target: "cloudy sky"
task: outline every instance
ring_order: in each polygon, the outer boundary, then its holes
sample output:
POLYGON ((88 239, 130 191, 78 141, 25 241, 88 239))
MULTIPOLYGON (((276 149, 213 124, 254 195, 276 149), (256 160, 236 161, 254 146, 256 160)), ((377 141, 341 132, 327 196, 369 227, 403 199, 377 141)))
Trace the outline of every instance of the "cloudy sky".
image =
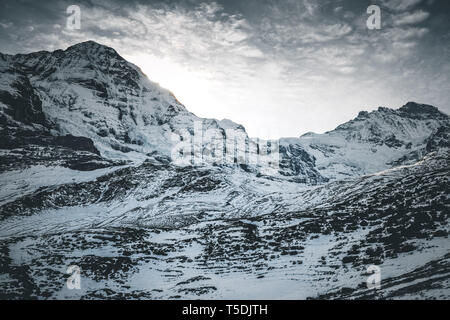
POLYGON ((0 6, 0 52, 13 54, 64 48, 81 41, 92 40, 113 47, 125 58, 141 67, 150 79, 171 90, 189 110, 202 117, 227 118, 244 125, 250 135, 276 139, 281 136, 297 136, 309 131, 323 132, 355 117, 360 110, 372 110, 380 106, 397 108, 410 101, 432 104, 450 114, 450 2, 446 0, 244 0, 203 1, 193 0, 167 1, 104 1, 100 0, 78 1, 50 1, 2 0, 0 6), (81 10, 81 30, 69 30, 66 26, 67 16, 66 10, 69 5, 78 5, 81 10), (366 9, 371 5, 378 5, 381 10, 381 30, 369 30, 366 23, 369 16, 366 9))

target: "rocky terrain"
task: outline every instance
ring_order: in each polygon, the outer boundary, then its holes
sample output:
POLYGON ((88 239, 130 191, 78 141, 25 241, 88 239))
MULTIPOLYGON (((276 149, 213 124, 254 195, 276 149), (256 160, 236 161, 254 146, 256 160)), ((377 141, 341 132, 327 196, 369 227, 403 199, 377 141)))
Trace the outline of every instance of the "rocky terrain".
POLYGON ((450 118, 435 107, 411 102, 396 110, 383 107, 370 113, 363 111, 354 119, 325 134, 309 133, 300 137, 268 141, 248 138, 244 127, 228 120, 202 119, 189 112, 171 93, 152 82, 135 66, 127 62, 112 49, 90 41, 61 50, 0 57, 0 299, 179 299, 183 298, 316 299, 448 299, 450 295, 449 193, 450 167, 450 118), (377 265, 381 271, 381 289, 367 289, 368 266, 377 265), (69 290, 66 285, 71 264, 81 269, 81 289, 69 290))

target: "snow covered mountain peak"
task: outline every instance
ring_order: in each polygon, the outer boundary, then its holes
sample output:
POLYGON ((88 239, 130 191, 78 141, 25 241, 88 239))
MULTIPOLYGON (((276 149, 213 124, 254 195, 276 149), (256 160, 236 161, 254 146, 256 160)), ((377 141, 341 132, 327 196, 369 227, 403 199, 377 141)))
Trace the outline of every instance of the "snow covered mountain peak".
POLYGON ((334 130, 321 134, 310 133, 300 137, 299 142, 305 150, 314 156, 319 171, 325 178, 336 179, 357 175, 368 174, 387 169, 393 165, 405 164, 417 160, 428 152, 432 151, 433 146, 443 146, 446 134, 450 133, 450 117, 439 111, 435 106, 409 102, 397 110, 383 107, 371 112, 361 111, 356 118, 340 125, 334 130))
POLYGON ((408 102, 407 104, 396 110, 384 107, 380 107, 376 110, 371 112, 361 111, 356 118, 339 126, 326 134, 343 136, 346 140, 373 143, 379 145, 386 144, 391 147, 400 146, 402 142, 408 143, 418 139, 421 141, 437 130, 440 126, 448 126, 450 123, 450 117, 439 111, 436 107, 429 105, 408 102))
POLYGON ((413 102, 409 102, 399 109, 399 111, 412 118, 423 119, 428 119, 437 120, 435 119, 444 120, 448 120, 449 116, 442 112, 436 107, 429 105, 425 104, 421 104, 413 102))
POLYGON ((93 57, 100 57, 103 55, 107 55, 110 57, 115 56, 119 59, 123 59, 113 48, 100 44, 92 40, 88 40, 88 41, 81 42, 68 47, 66 50, 68 52, 73 52, 84 53, 93 57))
MULTIPOLYGON (((407 118, 423 120, 423 119, 438 120, 446 120, 450 117, 442 112, 436 107, 431 105, 414 102, 409 102, 404 105, 398 109, 393 109, 385 107, 379 107, 377 111, 373 111, 376 113, 381 113, 387 115, 398 115, 407 118)), ((366 117, 369 113, 363 111, 359 113, 358 117, 366 117)))
MULTIPOLYGON (((70 47, 64 51, 44 52, 6 56, 9 72, 24 75, 29 83, 28 88, 38 96, 46 119, 59 134, 70 134, 76 136, 84 136, 92 139, 103 156, 115 158, 144 158, 147 153, 158 151, 167 155, 171 149, 169 143, 170 133, 176 130, 177 125, 184 127, 191 125, 195 116, 188 112, 169 91, 150 81, 139 68, 123 59, 115 50, 92 41, 88 41, 70 47)), ((4 76, 6 82, 16 80, 4 76)))
POLYGON ((159 91, 173 95, 155 83, 151 82, 139 67, 127 61, 116 52, 113 48, 91 41, 86 41, 69 47, 65 50, 56 50, 52 52, 42 51, 27 54, 7 55, 3 55, 6 61, 25 72, 35 81, 47 81, 54 82, 63 81, 72 82, 97 91, 96 94, 101 97, 108 98, 108 94, 114 94, 113 89, 126 94, 136 94, 140 91, 159 91))

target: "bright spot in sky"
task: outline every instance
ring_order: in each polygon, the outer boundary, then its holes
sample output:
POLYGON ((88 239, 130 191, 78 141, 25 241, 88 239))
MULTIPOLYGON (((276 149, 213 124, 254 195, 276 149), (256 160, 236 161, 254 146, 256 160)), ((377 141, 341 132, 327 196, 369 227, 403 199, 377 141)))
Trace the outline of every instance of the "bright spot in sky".
POLYGON ((225 83, 212 73, 204 70, 193 70, 167 58, 162 58, 152 55, 141 54, 137 55, 124 55, 124 58, 136 65, 145 73, 150 80, 171 91, 182 104, 191 112, 200 117, 219 119, 229 119, 244 126, 251 137, 270 138, 280 137, 283 133, 278 130, 279 123, 274 123, 273 113, 281 111, 277 107, 281 101, 273 101, 270 91, 275 88, 267 75, 267 70, 262 70, 265 74, 266 83, 260 80, 230 83, 225 83))
POLYGON ((190 111, 201 117, 213 117, 218 113, 211 110, 214 106, 214 96, 210 95, 213 89, 213 81, 207 79, 213 77, 209 74, 201 71, 195 72, 188 69, 176 63, 171 61, 167 58, 161 58, 149 55, 142 55, 128 56, 124 55, 124 58, 138 66, 147 76, 150 80, 157 83, 162 87, 172 92, 183 105, 190 111))
POLYGON ((360 86, 348 81, 316 82, 310 79, 300 79, 295 82, 290 82, 276 62, 265 63, 255 70, 253 74, 247 75, 238 69, 229 71, 229 80, 224 79, 220 74, 214 73, 214 68, 206 69, 194 68, 175 61, 169 57, 160 57, 150 54, 137 54, 129 55, 123 54, 124 58, 138 66, 147 75, 150 80, 171 91, 187 110, 202 118, 228 119, 243 125, 250 136, 266 139, 276 139, 282 137, 297 137, 309 131, 319 133, 334 129, 338 125, 355 117, 362 110, 372 110, 379 106, 400 107, 404 102, 409 101, 408 97, 398 94, 393 104, 381 82, 371 86, 360 86))

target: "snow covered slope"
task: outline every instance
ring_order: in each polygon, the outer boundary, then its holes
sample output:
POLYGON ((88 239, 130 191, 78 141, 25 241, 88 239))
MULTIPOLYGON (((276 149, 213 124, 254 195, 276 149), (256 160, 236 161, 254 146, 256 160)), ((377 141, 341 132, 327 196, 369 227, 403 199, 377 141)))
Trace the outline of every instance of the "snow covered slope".
POLYGON ((0 250, 1 260, 0 296, 4 298, 137 299, 217 298, 277 299, 336 298, 450 298, 449 194, 450 164, 448 151, 431 154, 418 163, 389 170, 378 174, 329 183, 303 190, 299 184, 258 178, 249 173, 245 175, 215 170, 170 167, 150 162, 101 174, 89 181, 86 176, 71 183, 49 181, 49 186, 38 189, 1 207, 0 250), (68 265, 78 265, 82 271, 82 290, 68 290, 65 286, 68 265), (366 289, 367 269, 371 265, 378 265, 382 271, 382 290, 366 289))

